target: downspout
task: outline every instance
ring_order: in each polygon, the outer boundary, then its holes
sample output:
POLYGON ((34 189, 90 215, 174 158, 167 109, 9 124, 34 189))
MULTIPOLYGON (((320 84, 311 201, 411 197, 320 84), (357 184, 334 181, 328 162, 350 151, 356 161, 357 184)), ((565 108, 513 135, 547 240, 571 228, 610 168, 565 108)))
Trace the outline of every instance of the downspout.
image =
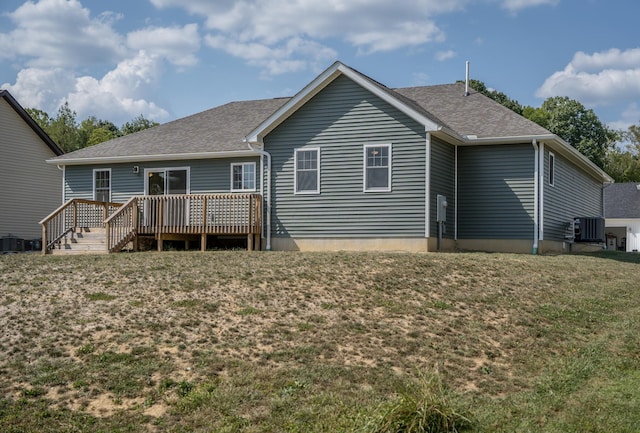
POLYGON ((545 223, 544 219, 545 213, 544 209, 545 201, 545 167, 544 162, 545 156, 545 143, 540 141, 539 146, 539 177, 539 213, 539 226, 538 237, 539 241, 543 241, 545 239, 544 234, 544 227, 545 223))
MULTIPOLYGON (((262 158, 266 158, 266 166, 267 164, 266 173, 267 177, 266 184, 266 190, 263 191, 263 196, 265 199, 267 209, 266 222, 266 250, 269 251, 271 250, 271 155, 263 149, 254 148, 251 143, 247 142, 249 149, 260 154, 262 158)), ((262 168, 264 171, 264 164, 262 164, 262 168)))
POLYGON ((457 241, 458 239, 458 149, 459 145, 455 145, 454 154, 454 207, 455 211, 454 216, 454 240, 457 241))
POLYGON ((62 171, 62 192, 61 196, 62 200, 62 204, 66 203, 65 202, 65 194, 66 174, 66 166, 64 165, 57 165, 57 168, 62 171))
POLYGON ((532 253, 535 256, 538 252, 539 240, 539 218, 538 211, 539 189, 539 150, 537 140, 533 138, 532 143, 534 150, 534 233, 532 253))
POLYGON ((425 238, 430 239, 430 225, 431 221, 430 214, 430 201, 431 193, 430 189, 431 159, 431 133, 427 131, 426 133, 425 150, 425 238))

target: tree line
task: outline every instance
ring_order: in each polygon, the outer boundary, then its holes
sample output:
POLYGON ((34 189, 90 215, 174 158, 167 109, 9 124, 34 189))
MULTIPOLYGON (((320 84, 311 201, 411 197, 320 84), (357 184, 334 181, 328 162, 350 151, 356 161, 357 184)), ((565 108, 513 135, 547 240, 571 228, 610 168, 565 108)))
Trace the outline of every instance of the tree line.
POLYGON ((125 123, 119 128, 112 122, 91 116, 79 122, 77 118, 77 113, 70 108, 66 101, 58 110, 55 115, 51 116, 43 110, 27 108, 27 112, 61 149, 66 153, 90 146, 122 136, 143 130, 160 124, 141 115, 125 123))
MULTIPOLYGON (((552 97, 545 100, 539 108, 523 106, 500 91, 488 89, 482 81, 470 79, 470 86, 474 89, 557 135, 575 148, 610 175, 617 182, 640 182, 640 125, 633 125, 626 130, 613 130, 604 125, 592 109, 588 109, 578 101, 565 97, 552 97)), ((118 128, 114 123, 91 116, 78 123, 77 116, 66 101, 58 110, 55 116, 49 116, 46 112, 36 109, 27 109, 27 111, 46 133, 67 153, 76 150, 149 128, 159 124, 140 115, 118 128)))
POLYGON ((526 118, 536 123, 555 134, 574 147, 599 167, 609 174, 616 182, 640 182, 640 125, 633 125, 626 130, 614 130, 603 124, 592 109, 588 109, 578 101, 565 97, 551 97, 545 100, 539 108, 528 106, 523 106, 517 101, 510 98, 505 94, 496 90, 489 90, 482 81, 470 80, 470 86, 477 91, 487 96, 526 118))

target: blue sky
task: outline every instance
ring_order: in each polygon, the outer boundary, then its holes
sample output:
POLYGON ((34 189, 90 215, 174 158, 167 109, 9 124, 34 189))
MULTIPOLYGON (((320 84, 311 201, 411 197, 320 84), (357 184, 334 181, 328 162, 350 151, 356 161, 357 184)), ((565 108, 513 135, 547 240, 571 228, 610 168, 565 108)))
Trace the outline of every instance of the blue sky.
POLYGON ((401 87, 449 83, 464 79, 466 59, 471 62, 471 76, 525 104, 537 107, 549 96, 568 96, 595 110, 602 121, 617 129, 640 123, 640 32, 636 22, 640 12, 640 3, 626 0, 197 0, 2 0, 0 7, 0 87, 9 90, 23 106, 43 109, 51 114, 66 100, 82 120, 92 114, 120 125, 140 114, 162 123, 232 101, 293 95, 337 59, 390 87, 401 87))

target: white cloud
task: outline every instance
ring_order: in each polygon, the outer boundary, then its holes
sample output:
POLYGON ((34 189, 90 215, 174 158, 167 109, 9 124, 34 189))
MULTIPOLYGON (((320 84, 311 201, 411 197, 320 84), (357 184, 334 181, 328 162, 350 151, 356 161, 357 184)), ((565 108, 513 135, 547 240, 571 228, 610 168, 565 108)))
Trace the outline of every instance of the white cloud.
POLYGON ((554 96, 566 96, 579 100, 584 104, 590 106, 604 105, 620 102, 636 100, 640 97, 640 49, 631 49, 623 51, 616 49, 592 54, 576 53, 571 61, 562 71, 558 71, 548 77, 537 91, 536 96, 543 98, 554 96))
POLYGON ((250 65, 262 68, 268 76, 304 70, 309 66, 316 68, 337 56, 335 51, 318 43, 300 38, 291 38, 284 43, 274 47, 255 42, 243 43, 230 38, 218 35, 207 35, 204 42, 210 47, 222 50, 232 55, 246 60, 250 65))
POLYGON ((502 0, 502 6, 509 11, 514 13, 526 8, 544 5, 554 5, 558 4, 559 0, 502 0))
POLYGON ((640 117, 640 108, 636 102, 633 102, 628 104, 621 114, 621 119, 608 123, 609 127, 616 130, 627 130, 630 126, 638 124, 640 117))
POLYGON ((434 22, 433 16, 461 9, 470 0, 453 0, 445 2, 438 0, 405 0, 394 2, 383 0, 356 0, 347 2, 343 0, 329 0, 322 2, 311 0, 300 0, 292 3, 286 0, 259 0, 210 2, 199 0, 150 0, 158 8, 178 7, 205 18, 205 25, 211 32, 208 45, 230 52, 241 53, 240 57, 247 58, 247 52, 255 52, 268 48, 279 52, 292 41, 305 41, 306 46, 312 43, 329 53, 322 40, 336 38, 347 42, 363 54, 407 48, 444 40, 444 34, 434 22), (232 41, 233 47, 218 46, 221 39, 232 41))
POLYGON ((11 32, 3 34, 0 38, 0 51, 4 51, 4 56, 9 58, 22 57, 27 58, 27 66, 45 68, 63 67, 69 65, 84 66, 94 64, 107 64, 118 60, 127 52, 123 44, 123 37, 113 30, 111 26, 115 15, 102 15, 103 20, 90 17, 89 9, 83 8, 78 0, 41 0, 37 3, 26 2, 13 12, 6 14, 16 26, 11 32))
POLYGON ((10 91, 12 95, 16 97, 23 106, 30 108, 39 108, 51 114, 55 113, 69 91, 74 87, 76 79, 71 71, 60 68, 47 69, 33 68, 27 68, 18 72, 15 84, 4 83, 1 87, 10 91))
POLYGON ((168 112, 154 102, 166 62, 183 69, 194 65, 198 62, 196 54, 200 47, 200 36, 197 24, 167 27, 149 27, 122 34, 113 27, 124 18, 123 14, 109 11, 95 11, 95 16, 77 0, 41 0, 37 2, 27 1, 14 11, 6 14, 15 27, 11 30, 0 34, 0 61, 9 60, 18 71, 14 84, 3 84, 27 107, 40 108, 53 115, 61 104, 67 100, 80 119, 93 115, 119 123, 141 114, 156 121, 169 118, 168 112))
POLYGON ((77 76, 72 70, 59 68, 51 69, 27 68, 19 72, 14 85, 6 83, 2 87, 8 89, 25 107, 38 108, 54 115, 61 104, 68 100, 71 108, 77 112, 79 120, 92 115, 112 121, 117 124, 125 122, 141 114, 148 118, 160 121, 169 118, 169 113, 150 100, 152 98, 159 79, 159 58, 140 51, 135 57, 120 62, 114 70, 110 71, 100 79, 85 75, 77 76))
POLYGON ((77 78, 74 88, 68 95, 68 99, 70 106, 77 110, 81 118, 85 117, 90 114, 113 121, 117 123, 122 123, 140 114, 155 120, 163 120, 169 117, 168 112, 149 100, 152 96, 158 83, 160 74, 159 57, 140 51, 134 58, 121 61, 114 70, 110 71, 101 79, 85 76, 77 78))
POLYGON ((437 52, 435 58, 439 61, 444 61, 455 57, 458 54, 454 51, 452 50, 449 50, 445 51, 441 51, 437 52))
POLYGON ((195 54, 200 48, 200 37, 197 24, 188 24, 182 27, 171 27, 167 28, 155 27, 151 27, 131 32, 127 36, 127 42, 130 47, 137 50, 142 50, 162 56, 175 65, 180 66, 193 66, 199 62, 195 54))

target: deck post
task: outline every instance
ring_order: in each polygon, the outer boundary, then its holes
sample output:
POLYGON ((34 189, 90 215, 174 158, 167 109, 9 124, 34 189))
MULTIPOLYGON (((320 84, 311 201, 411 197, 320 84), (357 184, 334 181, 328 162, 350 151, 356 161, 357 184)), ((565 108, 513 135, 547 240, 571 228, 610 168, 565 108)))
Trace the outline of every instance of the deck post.
POLYGON ((109 215, 109 205, 106 201, 103 206, 103 221, 107 219, 109 215))
POLYGON ((111 229, 111 224, 109 223, 105 223, 105 242, 106 252, 108 253, 110 252, 111 234, 110 235, 111 229))
POLYGON ((136 199, 133 206, 132 211, 133 212, 132 219, 132 224, 134 232, 134 237, 132 241, 133 252, 134 251, 138 251, 138 235, 139 229, 138 231, 139 219, 139 210, 138 208, 139 204, 137 199, 136 199))
POLYGON ((253 236, 250 232, 247 236, 247 250, 249 251, 253 251, 253 236))
POLYGON ((163 250, 163 243, 162 234, 163 233, 159 232, 156 237, 157 239, 157 251, 162 252, 163 250))
POLYGON ((47 251, 47 224, 45 223, 43 224, 42 225, 42 254, 45 255, 46 255, 47 251))
POLYGON ((207 234, 203 232, 202 234, 201 232, 201 251, 204 252, 206 251, 207 238, 207 234))

